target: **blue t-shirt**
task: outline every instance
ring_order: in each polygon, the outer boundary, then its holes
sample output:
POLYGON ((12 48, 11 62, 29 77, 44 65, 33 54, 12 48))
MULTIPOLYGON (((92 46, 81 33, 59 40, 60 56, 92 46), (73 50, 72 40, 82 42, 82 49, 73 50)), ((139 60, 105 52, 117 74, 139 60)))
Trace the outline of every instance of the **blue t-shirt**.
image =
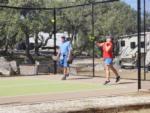
POLYGON ((60 53, 61 55, 59 56, 63 57, 63 55, 68 56, 70 50, 72 50, 72 47, 70 41, 67 41, 63 43, 60 45, 60 53))

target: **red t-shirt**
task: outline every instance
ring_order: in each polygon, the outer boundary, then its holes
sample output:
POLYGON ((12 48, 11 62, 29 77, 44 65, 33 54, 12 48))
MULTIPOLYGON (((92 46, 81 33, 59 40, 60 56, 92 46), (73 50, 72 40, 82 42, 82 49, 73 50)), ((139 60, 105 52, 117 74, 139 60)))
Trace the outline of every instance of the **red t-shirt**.
POLYGON ((103 58, 113 58, 113 46, 112 42, 105 42, 102 47, 103 51, 103 58), (106 47, 109 46, 110 46, 110 50, 108 51, 106 51, 106 47))

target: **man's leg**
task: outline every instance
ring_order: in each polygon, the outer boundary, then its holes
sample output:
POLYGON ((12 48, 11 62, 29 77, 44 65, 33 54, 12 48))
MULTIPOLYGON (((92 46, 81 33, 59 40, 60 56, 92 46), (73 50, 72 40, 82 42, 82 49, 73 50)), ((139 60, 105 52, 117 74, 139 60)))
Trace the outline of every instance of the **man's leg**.
POLYGON ((106 81, 110 81, 110 72, 109 65, 105 65, 105 71, 106 77, 106 81))
POLYGON ((105 60, 104 58, 105 70, 106 76, 106 80, 104 84, 105 85, 109 83, 110 81, 110 70, 112 62, 112 59, 110 58, 106 58, 105 60))
POLYGON ((67 73, 67 69, 68 68, 64 67, 64 75, 68 74, 67 73))
POLYGON ((110 64, 110 68, 116 76, 120 76, 119 75, 117 71, 112 64, 111 66, 110 64))
POLYGON ((67 74, 67 68, 65 66, 63 69, 63 73, 64 75, 62 79, 62 80, 66 80, 67 74))
POLYGON ((68 66, 67 68, 67 74, 66 72, 67 76, 68 78, 69 76, 70 70, 68 66))
POLYGON ((64 61, 63 65, 64 69, 64 75, 62 79, 62 80, 66 80, 66 79, 69 75, 69 66, 67 61, 67 57, 64 57, 64 61))
POLYGON ((116 82, 119 82, 120 81, 120 77, 116 69, 115 69, 113 65, 110 65, 110 69, 113 71, 116 76, 116 82))
POLYGON ((104 85, 108 84, 110 81, 110 72, 109 65, 105 64, 105 72, 106 80, 104 84, 104 85))

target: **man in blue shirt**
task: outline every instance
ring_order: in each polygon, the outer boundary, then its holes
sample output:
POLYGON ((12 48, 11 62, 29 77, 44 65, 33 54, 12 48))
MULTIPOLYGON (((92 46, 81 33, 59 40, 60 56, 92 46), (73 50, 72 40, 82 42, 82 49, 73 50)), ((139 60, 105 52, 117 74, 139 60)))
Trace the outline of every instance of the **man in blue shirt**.
POLYGON ((60 59, 59 63, 62 68, 63 66, 63 72, 64 76, 63 76, 62 80, 66 80, 66 79, 69 75, 69 63, 68 63, 70 55, 71 55, 72 47, 70 41, 68 41, 64 38, 66 37, 61 37, 62 41, 62 44, 60 45, 58 55, 60 59))

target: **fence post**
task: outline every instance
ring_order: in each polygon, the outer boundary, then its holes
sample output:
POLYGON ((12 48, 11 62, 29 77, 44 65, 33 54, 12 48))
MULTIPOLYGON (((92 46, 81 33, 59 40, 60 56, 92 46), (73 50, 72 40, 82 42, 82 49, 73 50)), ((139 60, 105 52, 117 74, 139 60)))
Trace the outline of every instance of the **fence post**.
MULTIPOLYGON (((53 13, 54 19, 52 20, 54 20, 53 24, 53 28, 54 32, 53 30, 54 38, 54 55, 57 55, 56 48, 56 8, 53 9, 53 13)), ((54 61, 54 74, 57 74, 57 63, 58 62, 54 61)))
POLYGON ((138 12, 137 17, 138 15, 137 20, 138 26, 137 24, 138 30, 138 40, 137 38, 138 44, 138 90, 141 89, 141 0, 137 0, 137 10, 138 10, 137 14, 138 12))
POLYGON ((145 34, 146 30, 146 21, 145 23, 146 20, 146 16, 145 18, 146 14, 145 16, 146 11, 145 4, 146 6, 145 0, 144 1, 144 80, 146 80, 146 32, 145 34))
POLYGON ((92 30, 93 44, 93 77, 95 77, 95 37, 94 34, 95 36, 94 29, 94 4, 92 2, 92 30))

